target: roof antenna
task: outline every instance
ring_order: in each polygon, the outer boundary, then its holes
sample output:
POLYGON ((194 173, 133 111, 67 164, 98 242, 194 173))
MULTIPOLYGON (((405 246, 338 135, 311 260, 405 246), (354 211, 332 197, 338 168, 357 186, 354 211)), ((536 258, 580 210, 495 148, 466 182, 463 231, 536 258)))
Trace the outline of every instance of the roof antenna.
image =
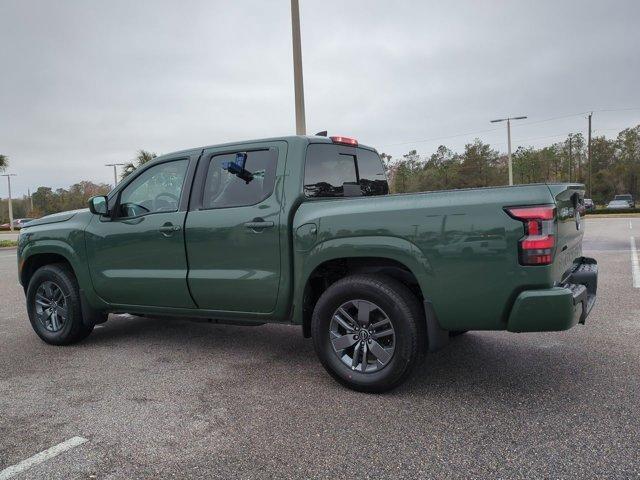
POLYGON ((320 136, 327 137, 328 132, 326 131, 322 131, 317 133, 316 132, 315 136, 320 136))

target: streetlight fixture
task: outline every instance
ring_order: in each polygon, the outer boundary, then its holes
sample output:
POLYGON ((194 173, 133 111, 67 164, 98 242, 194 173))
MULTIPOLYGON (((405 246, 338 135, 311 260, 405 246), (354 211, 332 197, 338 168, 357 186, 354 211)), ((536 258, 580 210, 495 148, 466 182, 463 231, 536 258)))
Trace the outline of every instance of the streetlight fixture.
POLYGON ((7 177, 8 185, 8 201, 9 219, 10 231, 12 232, 14 231, 13 218, 12 204, 11 187, 11 182, 10 180, 12 176, 16 176, 16 174, 3 174, 0 176, 4 176, 7 177))
POLYGON ((513 185, 513 173, 512 162, 511 139, 511 130, 510 125, 512 120, 518 120, 527 119, 527 116, 520 116, 516 117, 511 117, 499 119, 491 120, 491 123, 498 123, 506 121, 507 123, 508 145, 508 158, 509 180, 509 185, 513 185))
POLYGON ((303 82, 301 43, 299 7, 299 0, 291 0, 292 37, 293 49, 294 82, 295 102, 296 126, 296 135, 306 135, 306 129, 303 82))
POLYGON ((105 166, 113 167, 114 179, 114 188, 115 188, 118 182, 117 177, 117 166, 122 166, 126 164, 124 163, 113 163, 111 164, 105 164, 105 166))

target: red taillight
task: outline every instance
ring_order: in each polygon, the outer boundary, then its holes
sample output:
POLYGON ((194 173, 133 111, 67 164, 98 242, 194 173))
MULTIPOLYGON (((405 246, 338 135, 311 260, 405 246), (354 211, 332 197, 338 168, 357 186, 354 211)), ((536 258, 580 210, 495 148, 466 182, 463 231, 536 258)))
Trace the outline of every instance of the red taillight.
POLYGON ((524 223, 525 236, 519 240, 520 264, 525 265, 547 265, 552 263, 555 245, 554 225, 555 213, 555 206, 551 205, 542 205, 544 206, 520 207, 515 207, 506 209, 507 213, 512 217, 524 223))
POLYGON ((331 139, 333 143, 346 145, 353 146, 358 146, 358 142, 356 139, 348 137, 342 136, 331 136, 330 139, 331 139))
POLYGON ((525 207, 521 207, 509 208, 508 211, 511 216, 517 219, 531 219, 550 220, 554 219, 555 213, 555 207, 551 205, 545 205, 547 206, 525 207))
POLYGON ((528 250, 544 249, 548 249, 553 248, 555 244, 554 237, 551 235, 544 236, 529 236, 522 240, 521 243, 522 248, 528 250))

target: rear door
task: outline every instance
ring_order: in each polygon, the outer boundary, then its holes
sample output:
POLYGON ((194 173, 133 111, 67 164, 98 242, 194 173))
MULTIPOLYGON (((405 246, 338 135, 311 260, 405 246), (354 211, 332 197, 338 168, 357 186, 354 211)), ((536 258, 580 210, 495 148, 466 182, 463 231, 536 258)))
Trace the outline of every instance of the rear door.
POLYGON ((239 146, 235 148, 219 147, 205 150, 198 167, 190 209, 186 222, 186 248, 189 267, 188 282, 191 293, 199 308, 227 312, 270 313, 275 309, 281 275, 280 228, 282 209, 282 184, 287 147, 286 142, 271 142, 239 146), (242 178, 230 172, 228 164, 236 161, 238 154, 246 154, 245 170, 251 173, 250 177, 242 178))

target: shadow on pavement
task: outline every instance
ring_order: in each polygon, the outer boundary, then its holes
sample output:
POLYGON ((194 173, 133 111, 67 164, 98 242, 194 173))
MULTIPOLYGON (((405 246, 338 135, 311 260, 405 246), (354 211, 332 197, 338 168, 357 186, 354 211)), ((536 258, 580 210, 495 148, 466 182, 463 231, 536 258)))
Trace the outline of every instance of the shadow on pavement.
MULTIPOLYGON (((429 354, 408 381, 387 395, 441 395, 453 397, 463 391, 476 391, 495 399, 519 397, 535 400, 547 395, 579 399, 581 391, 598 379, 598 375, 579 359, 580 355, 572 345, 553 334, 524 335, 490 332, 471 332, 453 339, 442 351, 429 354), (557 385, 565 385, 565 390, 557 390, 557 385)), ((342 389, 325 374, 317 359, 310 339, 303 339, 299 326, 269 325, 250 327, 209 323, 205 321, 166 317, 154 318, 111 316, 110 320, 83 342, 82 346, 137 348, 154 352, 163 363, 180 362, 186 358, 227 364, 226 360, 233 360, 231 367, 242 372, 243 376, 262 376, 265 367, 287 372, 301 382, 317 382, 316 374, 320 372, 338 391, 342 389), (314 372, 313 378, 307 376, 307 372, 314 372)))

